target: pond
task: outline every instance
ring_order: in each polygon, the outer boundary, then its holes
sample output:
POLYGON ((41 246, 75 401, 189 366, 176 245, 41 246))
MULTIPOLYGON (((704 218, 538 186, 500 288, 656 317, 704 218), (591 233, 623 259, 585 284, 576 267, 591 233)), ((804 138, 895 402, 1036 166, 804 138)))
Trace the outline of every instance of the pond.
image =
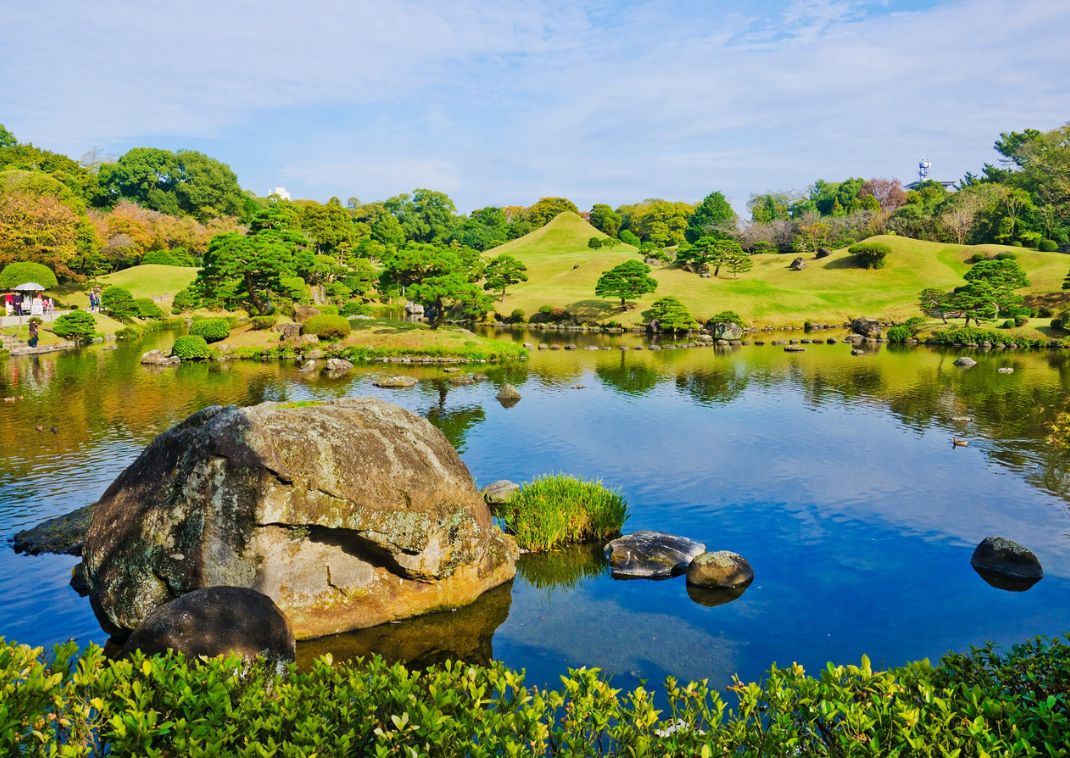
MULTIPOLYGON (((612 346, 611 350, 535 351, 527 362, 487 368, 488 382, 454 388, 441 368, 362 366, 344 378, 308 377, 282 364, 239 362, 160 369, 138 365, 143 350, 168 346, 174 335, 160 332, 135 343, 92 347, 80 352, 0 361, 0 395, 23 398, 0 406, 0 538, 20 530, 93 501, 156 434, 204 405, 376 395, 430 418, 455 443, 479 484, 559 472, 594 478, 621 489, 631 506, 626 530, 664 530, 747 556, 757 577, 743 595, 731 600, 688 593, 683 577, 658 582, 612 580, 597 547, 523 558, 516 579, 463 610, 300 644, 301 660, 330 650, 337 657, 375 652, 419 664, 456 656, 478 661, 492 658, 527 669, 531 683, 553 683, 568 666, 598 666, 622 686, 671 675, 726 685, 734 674, 759 678, 771 663, 800 662, 812 671, 829 661, 856 662, 864 652, 883 667, 991 640, 1005 645, 1038 634, 1066 633, 1070 604, 1070 470, 1067 455, 1044 442, 1052 418, 1067 405, 1070 357, 1059 351, 976 353, 978 365, 965 371, 952 365, 959 353, 885 348, 854 358, 846 345, 809 345, 803 354, 752 345, 727 352, 708 348, 654 352, 616 349, 642 343, 641 337, 557 336, 553 340, 612 346), (1026 592, 1008 592, 988 585, 968 565, 973 547, 986 535, 1003 535, 1029 545, 1043 561, 1047 576, 1026 592), (411 391, 373 388, 373 374, 411 373, 423 380, 411 391), (506 380, 519 387, 524 399, 506 410, 493 397, 506 380), (952 447, 952 436, 968 437, 969 447, 952 447)), ((106 640, 87 602, 67 586, 75 557, 15 555, 6 542, 0 549, 0 636, 35 645, 106 640)), ((538 343, 551 337, 514 332, 503 338, 538 343)))

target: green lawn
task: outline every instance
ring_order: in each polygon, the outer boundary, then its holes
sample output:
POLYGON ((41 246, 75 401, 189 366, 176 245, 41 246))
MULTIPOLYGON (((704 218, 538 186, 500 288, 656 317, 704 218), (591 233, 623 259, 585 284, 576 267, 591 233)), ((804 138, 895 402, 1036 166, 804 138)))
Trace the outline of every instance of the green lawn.
POLYGON ((588 237, 601 234, 575 214, 564 213, 543 228, 486 253, 490 256, 506 252, 527 264, 529 281, 509 289, 506 299, 495 308, 504 315, 519 307, 529 316, 543 305, 567 307, 585 317, 639 323, 642 311, 659 296, 676 295, 697 317, 707 318, 722 310, 733 310, 758 325, 799 324, 805 320, 840 322, 850 317, 864 315, 902 319, 917 314, 917 292, 926 287, 950 288, 962 284, 968 258, 977 252, 990 254, 1006 250, 1014 252, 1030 277, 1028 292, 1057 292, 1070 264, 1067 255, 991 245, 968 246, 921 241, 894 235, 872 238, 892 247, 885 269, 869 270, 858 268, 845 248, 820 261, 804 254, 808 266, 800 272, 788 269, 795 254, 753 255, 753 270, 736 278, 723 272, 719 279, 705 279, 677 268, 655 268, 653 274, 659 284, 657 292, 639 299, 637 306, 621 314, 614 302, 594 297, 594 286, 601 272, 638 254, 624 244, 607 251, 587 248, 588 237))
MULTIPOLYGON (((130 291, 135 298, 152 298, 167 312, 175 294, 194 281, 198 269, 194 267, 181 267, 151 264, 136 266, 109 274, 99 279, 102 289, 112 286, 118 286, 130 291)), ((56 295, 62 303, 88 308, 88 294, 82 286, 61 288, 56 295)))

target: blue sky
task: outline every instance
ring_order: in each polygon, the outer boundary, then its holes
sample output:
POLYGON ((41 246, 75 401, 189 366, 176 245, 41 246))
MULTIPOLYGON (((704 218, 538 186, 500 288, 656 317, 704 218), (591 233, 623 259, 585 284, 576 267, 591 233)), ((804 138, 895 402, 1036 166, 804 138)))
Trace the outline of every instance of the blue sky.
POLYGON ((933 162, 935 178, 955 179, 995 157, 990 146, 1001 130, 1053 127, 1070 120, 1070 3, 1064 0, 868 1, 544 2, 540 0, 409 2, 222 0, 168 3, 151 0, 52 1, 6 3, 0 28, 0 118, 20 139, 78 156, 94 147, 116 156, 135 145, 197 148, 232 165, 244 186, 261 194, 281 183, 297 197, 381 199, 420 186, 447 191, 464 211, 490 204, 528 204, 545 195, 568 195, 583 209, 595 202, 623 203, 654 197, 694 201, 719 188, 742 210, 752 192, 803 189, 817 177, 894 176, 910 182, 922 154, 933 162))

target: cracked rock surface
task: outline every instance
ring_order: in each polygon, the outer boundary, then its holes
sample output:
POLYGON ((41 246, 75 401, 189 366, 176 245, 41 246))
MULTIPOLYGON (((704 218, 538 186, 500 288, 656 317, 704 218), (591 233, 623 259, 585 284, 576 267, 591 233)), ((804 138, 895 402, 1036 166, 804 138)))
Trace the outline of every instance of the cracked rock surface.
POLYGON ((86 538, 84 560, 94 609, 106 629, 121 634, 131 631, 155 608, 194 589, 212 586, 248 587, 268 595, 287 616, 298 640, 357 629, 469 603, 486 590, 512 579, 518 552, 514 541, 497 528, 466 467, 446 438, 427 421, 394 405, 370 398, 346 398, 319 404, 266 403, 248 408, 212 406, 190 416, 154 440, 102 495, 86 538))

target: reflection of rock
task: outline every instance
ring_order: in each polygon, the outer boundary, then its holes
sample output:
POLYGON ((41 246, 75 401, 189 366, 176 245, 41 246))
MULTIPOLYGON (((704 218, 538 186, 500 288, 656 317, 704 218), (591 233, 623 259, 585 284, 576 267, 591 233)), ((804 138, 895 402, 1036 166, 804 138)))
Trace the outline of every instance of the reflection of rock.
POLYGON ((961 356, 954 361, 954 365, 959 367, 968 368, 975 366, 977 363, 975 360, 967 356, 961 356))
POLYGON ((303 373, 307 373, 315 371, 317 364, 313 358, 308 360, 304 361, 298 369, 298 371, 303 373))
POLYGON ((131 635, 122 649, 128 653, 139 650, 147 655, 161 654, 170 649, 184 653, 188 657, 237 654, 250 660, 260 655, 270 660, 292 661, 295 657, 295 639, 288 619, 269 597, 249 588, 220 586, 199 589, 170 601, 152 611, 131 635))
POLYGON ((459 386, 475 384, 485 380, 486 376, 482 374, 460 374, 449 378, 449 384, 459 386))
POLYGON ((398 375, 396 376, 377 377, 373 382, 374 386, 382 388, 410 388, 416 385, 418 381, 415 377, 398 375))
POLYGON ((26 553, 30 555, 45 553, 80 555, 85 537, 92 519, 96 504, 91 504, 70 513, 45 521, 30 529, 19 532, 14 536, 14 549, 16 553, 26 553))
POLYGON ((685 571, 694 558, 705 551, 705 545, 686 538, 654 531, 640 531, 615 539, 604 546, 605 555, 611 565, 613 576, 619 578, 653 578, 668 577, 685 571))
POLYGON ((508 480, 500 480, 492 483, 483 488, 480 492, 486 502, 491 506, 504 504, 512 494, 520 489, 519 485, 508 480))
POLYGON ((487 589, 509 580, 515 572, 516 544, 498 530, 455 449, 428 421, 400 408, 371 398, 346 398, 319 404, 266 403, 248 408, 211 406, 160 435, 110 486, 100 501, 83 550, 96 612, 109 630, 132 630, 153 610, 172 598, 205 586, 228 585, 254 588, 271 597, 288 616, 299 639, 360 628, 469 603, 487 589))
POLYGON ((717 551, 702 553, 692 561, 687 571, 687 583, 694 586, 712 589, 734 589, 747 586, 752 582, 754 577, 753 570, 748 561, 741 555, 728 551, 717 551))
POLYGON ((90 593, 90 588, 87 575, 86 577, 84 562, 80 561, 72 568, 69 584, 80 597, 87 597, 90 593))
POLYGON ((298 665, 308 667, 314 659, 328 653, 339 661, 378 654, 388 661, 407 664, 411 668, 422 668, 452 660, 459 660, 474 664, 486 665, 493 659, 492 638, 495 631, 507 618, 511 604, 512 586, 510 582, 488 591, 468 606, 452 611, 443 611, 396 623, 382 625, 302 642, 297 649, 298 665))
POLYGON ((700 605, 707 607, 715 607, 729 603, 737 599, 745 593, 749 585, 730 589, 714 589, 695 586, 688 584, 686 588, 687 593, 691 600, 700 605))
POLYGON ((583 579, 603 574, 608 564, 605 554, 600 545, 580 544, 541 553, 528 553, 521 556, 517 564, 518 574, 532 586, 539 588, 574 587, 583 579))
POLYGON ((1019 590, 1027 589, 1040 580, 1044 574, 1040 561, 1032 551, 1017 542, 1001 537, 986 537, 975 549, 971 557, 971 566, 989 583, 1002 589, 1019 590))

